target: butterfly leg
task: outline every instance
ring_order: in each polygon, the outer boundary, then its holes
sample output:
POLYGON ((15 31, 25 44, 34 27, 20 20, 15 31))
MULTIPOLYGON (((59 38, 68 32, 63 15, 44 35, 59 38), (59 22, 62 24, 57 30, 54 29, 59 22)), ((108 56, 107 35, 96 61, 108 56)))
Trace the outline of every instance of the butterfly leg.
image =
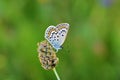
POLYGON ((56 54, 58 51, 58 49, 56 49, 56 54))

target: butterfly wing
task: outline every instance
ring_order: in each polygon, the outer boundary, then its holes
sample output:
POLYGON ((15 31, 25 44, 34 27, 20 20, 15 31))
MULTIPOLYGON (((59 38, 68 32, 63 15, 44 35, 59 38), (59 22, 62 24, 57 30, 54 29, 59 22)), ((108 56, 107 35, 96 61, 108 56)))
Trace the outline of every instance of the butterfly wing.
POLYGON ((58 45, 61 46, 64 42, 66 38, 69 28, 69 24, 67 23, 60 23, 62 24, 58 24, 56 27, 58 31, 57 35, 58 39, 58 45))
POLYGON ((49 41, 52 46, 54 45, 52 44, 54 40, 53 41, 56 31, 56 27, 54 26, 50 26, 46 29, 45 34, 45 38, 49 41))
POLYGON ((46 29, 45 33, 45 37, 48 41, 52 36, 52 33, 53 35, 56 31, 55 27, 56 28, 55 26, 50 26, 46 29))
POLYGON ((50 26, 46 29, 45 33, 45 37, 52 46, 57 50, 60 48, 58 44, 57 37, 57 31, 55 26, 50 26))

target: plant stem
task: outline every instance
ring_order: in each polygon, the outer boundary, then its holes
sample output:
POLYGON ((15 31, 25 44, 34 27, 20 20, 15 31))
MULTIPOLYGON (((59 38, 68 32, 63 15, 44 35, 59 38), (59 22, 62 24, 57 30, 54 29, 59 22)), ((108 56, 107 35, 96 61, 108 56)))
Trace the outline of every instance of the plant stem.
POLYGON ((57 78, 57 80, 60 80, 60 78, 55 68, 53 70, 57 78))

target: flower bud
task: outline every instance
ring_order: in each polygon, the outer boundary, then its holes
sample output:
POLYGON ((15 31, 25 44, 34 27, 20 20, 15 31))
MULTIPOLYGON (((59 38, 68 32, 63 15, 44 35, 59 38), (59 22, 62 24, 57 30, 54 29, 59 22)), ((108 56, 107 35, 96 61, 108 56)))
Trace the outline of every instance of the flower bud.
POLYGON ((39 43, 37 43, 38 47, 37 52, 38 50, 38 57, 43 68, 47 70, 51 70, 51 69, 55 68, 55 67, 59 60, 56 55, 56 54, 54 50, 47 40, 45 40, 39 43))

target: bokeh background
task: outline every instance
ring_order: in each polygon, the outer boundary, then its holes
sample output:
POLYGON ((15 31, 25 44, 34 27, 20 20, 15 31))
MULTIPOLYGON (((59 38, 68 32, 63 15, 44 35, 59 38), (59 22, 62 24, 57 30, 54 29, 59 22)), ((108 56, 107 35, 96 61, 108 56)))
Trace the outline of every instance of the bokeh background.
POLYGON ((70 24, 70 27, 66 41, 63 45, 63 49, 58 52, 57 55, 59 58, 59 63, 56 67, 61 80, 120 80, 120 0, 0 0, 0 80, 57 80, 52 70, 48 71, 42 68, 38 58, 37 47, 37 42, 41 42, 41 41, 45 40, 44 33, 47 27, 51 25, 55 25, 66 22, 70 24))

